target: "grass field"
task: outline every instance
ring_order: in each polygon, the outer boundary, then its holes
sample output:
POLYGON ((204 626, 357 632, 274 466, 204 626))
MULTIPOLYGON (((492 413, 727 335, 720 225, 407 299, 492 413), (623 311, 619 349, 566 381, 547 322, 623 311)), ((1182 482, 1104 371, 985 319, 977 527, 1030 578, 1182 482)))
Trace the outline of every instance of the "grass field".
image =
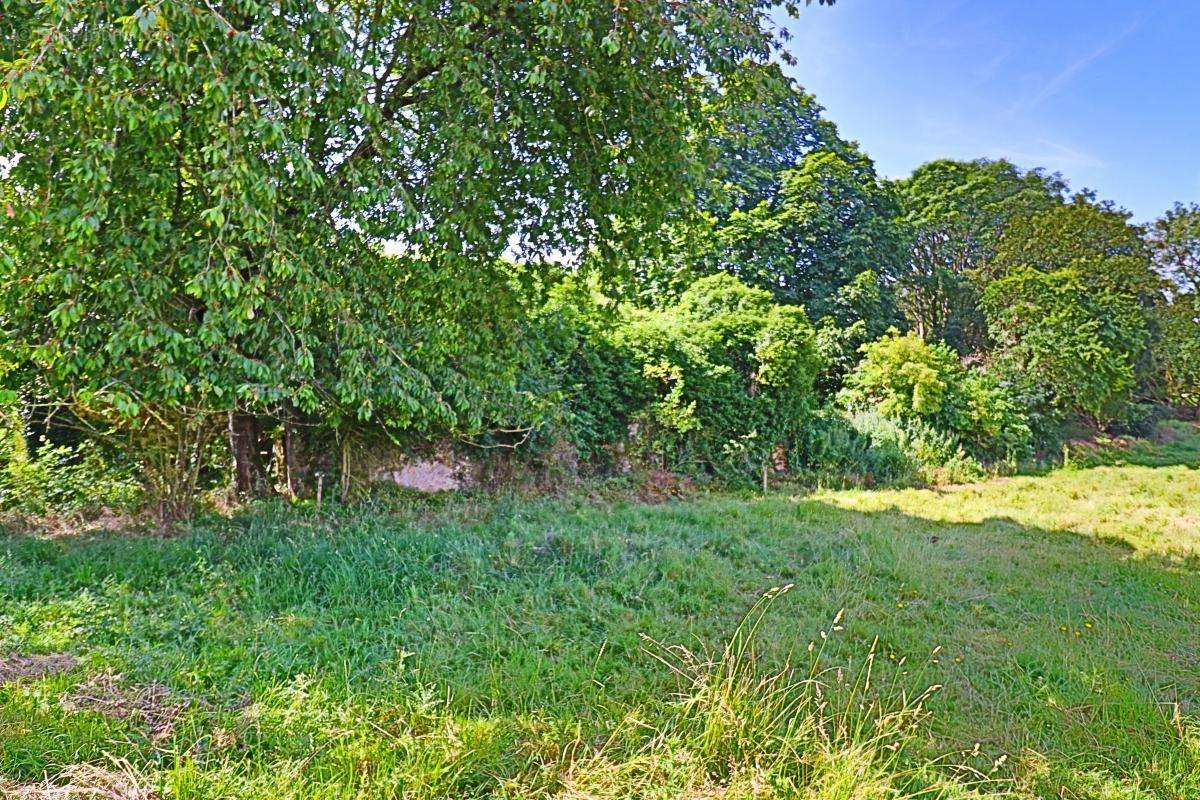
POLYGON ((48 796, 50 785, 107 786, 114 796, 300 798, 612 797, 842 800, 1004 796, 1100 800, 1197 800, 1200 792, 1200 433, 1175 423, 1157 444, 1079 455, 1073 468, 944 489, 701 496, 652 507, 604 497, 459 499, 417 510, 263 508, 170 538, 109 534, 50 539, 14 534, 0 537, 0 773, 12 796, 48 796))

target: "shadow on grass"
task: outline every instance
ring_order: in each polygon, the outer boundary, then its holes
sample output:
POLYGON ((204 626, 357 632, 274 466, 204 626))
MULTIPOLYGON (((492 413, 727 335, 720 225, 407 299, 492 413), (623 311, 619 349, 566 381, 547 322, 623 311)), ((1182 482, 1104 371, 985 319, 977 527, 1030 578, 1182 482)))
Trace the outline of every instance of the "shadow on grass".
MULTIPOLYGON (((846 610, 844 628, 826 648, 830 664, 862 659, 877 638, 882 673, 910 692, 936 682, 946 687, 933 704, 937 747, 949 750, 981 742, 993 753, 1036 751, 1081 768, 1122 772, 1181 755, 1168 708, 1189 716, 1200 710, 1200 582, 1189 566, 1087 537, 993 517, 978 523, 939 523, 893 510, 859 513, 815 500, 775 497, 752 501, 715 497, 651 507, 618 504, 578 509, 557 502, 486 509, 477 517, 450 514, 422 522, 366 511, 323 517, 276 508, 204 524, 186 537, 165 539, 100 534, 76 539, 0 538, 0 652, 71 652, 81 657, 84 672, 112 668, 142 682, 159 681, 214 708, 234 709, 254 700, 274 709, 282 742, 287 726, 332 725, 339 708, 360 704, 386 728, 398 698, 449 697, 454 713, 481 720, 515 717, 571 722, 603 731, 632 708, 663 702, 675 691, 674 677, 644 651, 643 637, 700 649, 724 642, 756 596, 772 586, 795 584, 764 624, 762 658, 777 663, 799 657, 840 608, 846 610)), ((99 756, 111 742, 79 731, 60 710, 18 701, 0 687, 0 731, 33 713, 36 722, 0 745, 0 764, 35 777, 61 752, 99 756)), ((293 757, 311 741, 246 758, 293 757)))
MULTIPOLYGON (((1200 423, 1175 420, 1160 424, 1151 440, 1139 439, 1107 438, 1067 444, 1068 463, 1076 468, 1137 466, 1154 468, 1184 466, 1194 470, 1200 470, 1200 423)), ((1042 475, 1062 466, 1061 461, 1056 464, 1048 464, 1025 474, 1042 475)))

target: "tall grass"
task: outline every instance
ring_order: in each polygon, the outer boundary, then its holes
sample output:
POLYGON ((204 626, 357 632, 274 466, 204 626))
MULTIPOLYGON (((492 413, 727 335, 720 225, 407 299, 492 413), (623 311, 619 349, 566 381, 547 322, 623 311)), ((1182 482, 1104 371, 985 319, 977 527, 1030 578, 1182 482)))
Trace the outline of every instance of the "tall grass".
MULTIPOLYGON (((756 642, 774 600, 792 588, 787 586, 769 591, 750 610, 721 651, 705 654, 647 639, 645 650, 675 674, 679 688, 664 717, 652 718, 635 712, 602 744, 568 768, 562 798, 597 800, 605 798, 721 798, 725 800, 892 800, 979 796, 942 766, 916 755, 913 747, 928 716, 925 702, 942 687, 933 684, 916 696, 909 696, 895 683, 883 688, 874 686, 875 643, 858 666, 823 668, 824 643, 841 628, 841 612, 810 646, 799 664, 790 659, 781 667, 767 668, 759 658, 756 642)), ((984 783, 982 775, 969 783, 984 783)))

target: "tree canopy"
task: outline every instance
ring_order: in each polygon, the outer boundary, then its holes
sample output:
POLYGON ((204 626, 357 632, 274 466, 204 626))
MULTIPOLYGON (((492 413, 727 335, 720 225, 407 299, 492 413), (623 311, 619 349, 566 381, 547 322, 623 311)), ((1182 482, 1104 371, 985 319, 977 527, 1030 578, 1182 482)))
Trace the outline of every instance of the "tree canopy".
POLYGON ((921 335, 943 339, 962 353, 980 347, 987 333, 977 307, 980 289, 976 275, 992 254, 1009 221, 1059 204, 1066 189, 1061 177, 1038 170, 1022 170, 1008 161, 981 160, 969 162, 938 160, 919 167, 910 177, 896 183, 912 243, 907 269, 899 282, 899 296, 904 311, 921 335))
POLYGON ((692 137, 704 108, 735 91, 749 68, 778 52, 765 2, 595 3, 456 4, 421 2, 219 3, 168 0, 139 8, 112 3, 31 3, 5 13, 0 59, 12 97, 2 113, 0 154, 15 161, 8 176, 15 191, 3 237, 3 323, 18 358, 40 364, 64 394, 123 418, 290 404, 331 418, 375 419, 388 425, 454 425, 481 415, 468 398, 489 373, 466 368, 494 349, 503 314, 490 327, 457 325, 495 307, 498 256, 567 253, 636 233, 611 224, 618 215, 650 225, 685 198, 704 169, 692 137))
MULTIPOLYGON (((232 473, 235 494, 278 483, 264 463, 281 457, 290 479, 301 440, 348 493, 349 442, 362 438, 521 450, 523 454, 571 446, 578 459, 614 466, 640 450, 664 465, 726 475, 789 460, 933 475, 912 463, 971 468, 956 475, 1049 449, 1067 424, 1114 428, 1196 401, 1196 294, 1200 289, 1200 206, 1178 204, 1148 229, 1088 190, 1071 192, 1061 175, 1000 160, 934 160, 901 180, 882 179, 866 151, 841 135, 815 97, 784 72, 788 59, 774 5, 765 0, 448 4, 429 0, 26 2, 0 16, 0 416, 32 442, 39 435, 73 448, 81 437, 112 443, 167 508, 183 508, 203 482, 232 473), (86 430, 67 442, 50 406, 86 430)), ((11 447, 19 472, 38 461, 37 446, 11 447)))
POLYGON ((1151 231, 1150 242, 1154 252, 1156 264, 1164 277, 1172 282, 1181 292, 1195 294, 1200 292, 1200 203, 1187 204, 1178 203, 1155 222, 1151 231))

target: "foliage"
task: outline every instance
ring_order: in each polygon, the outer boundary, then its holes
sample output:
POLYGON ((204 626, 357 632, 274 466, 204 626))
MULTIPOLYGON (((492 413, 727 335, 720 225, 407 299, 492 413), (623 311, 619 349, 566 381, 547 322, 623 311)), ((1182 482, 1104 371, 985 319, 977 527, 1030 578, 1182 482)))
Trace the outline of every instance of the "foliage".
POLYGON ((896 185, 907 226, 912 230, 912 248, 898 287, 901 306, 914 328, 925 338, 944 340, 960 353, 976 350, 986 342, 986 325, 977 307, 979 289, 974 276, 989 259, 1005 229, 1012 219, 1061 204, 1066 187, 1061 178, 1038 170, 1025 171, 1004 160, 951 161, 939 160, 925 164, 896 185))
POLYGON ((873 269, 861 272, 844 285, 838 288, 830 300, 831 313, 817 320, 817 342, 825 367, 819 381, 819 386, 827 396, 834 394, 846 376, 859 362, 862 346, 878 338, 891 328, 904 324, 898 315, 893 292, 873 269))
POLYGON ((62 397, 139 431, 155 421, 161 434, 202 427, 208 415, 234 410, 269 414, 292 406, 337 427, 354 420, 402 429, 470 428, 490 413, 478 403, 493 387, 488 355, 504 325, 463 325, 491 305, 497 257, 510 246, 523 256, 582 251, 593 243, 635 238, 636 229, 611 225, 619 216, 651 226, 686 195, 703 166, 689 141, 702 112, 747 65, 766 63, 778 47, 761 0, 708 3, 552 3, 488 6, 405 0, 226 4, 171 0, 143 6, 71 2, 22 5, 0 21, 0 68, 12 99, 0 112, 0 158, 13 160, 11 218, 0 230, 0 321, 15 361, 36 363, 62 397), (380 255, 387 243, 404 251, 402 260, 380 255))
POLYGON ((55 444, 39 437, 30 448, 28 425, 18 404, 0 404, 0 512, 16 512, 26 515, 46 515, 81 511, 94 512, 103 509, 121 510, 134 508, 141 499, 142 485, 132 464, 111 452, 106 452, 97 441, 86 438, 73 446, 55 444))
POLYGON ((835 300, 838 291, 865 272, 872 272, 887 287, 895 278, 902 264, 903 234, 893 221, 897 213, 894 196, 877 179, 872 162, 861 154, 822 149, 807 153, 795 168, 783 171, 778 195, 746 211, 735 211, 717 233, 722 267, 751 285, 773 292, 781 301, 802 304, 814 320, 830 315, 845 325, 835 300))
POLYGON ((1178 294, 1157 309, 1158 334, 1155 341, 1155 359, 1161 371, 1165 396, 1169 402, 1183 406, 1200 407, 1200 295, 1178 294))
MULTIPOLYGON (((1131 400, 1193 402, 1196 392, 1189 288, 1196 278, 1198 208, 1178 204, 1147 233, 1119 208, 1084 191, 1069 199, 1063 178, 1003 161, 931 161, 902 181, 881 181, 869 156, 841 135, 812 95, 784 73, 783 32, 766 0, 453 5, 424 0, 246 3, 165 0, 144 6, 69 1, 19 6, 0 17, 0 394, 37 387, 99 434, 96 446, 136 462, 146 495, 165 516, 187 515, 200 488, 231 453, 236 494, 251 492, 254 468, 300 424, 347 453, 350 439, 411 442, 449 439, 536 456, 566 443, 599 470, 623 463, 630 433, 665 466, 734 475, 766 468, 779 444, 844 469, 876 459, 880 477, 936 466, 951 475, 1018 459, 1074 414, 1142 428, 1131 400), (839 390, 847 416, 804 426, 839 390)), ((5 464, 35 464, 12 448, 5 464)))
POLYGON ((779 190, 757 204, 733 211, 726 219, 710 224, 711 247, 704 269, 721 269, 756 287, 772 292, 780 301, 802 305, 819 330, 819 345, 826 364, 820 383, 823 391, 832 392, 857 360, 858 348, 893 326, 903 325, 892 289, 900 272, 905 244, 903 228, 896 224, 897 208, 890 190, 877 179, 872 162, 848 144, 835 139, 803 155, 794 167, 778 172, 779 190))
POLYGON ((1023 267, 990 284, 982 299, 996 347, 994 354, 997 370, 1030 393, 1045 395, 1059 411, 1085 414, 1101 425, 1119 418, 1128 405, 1138 381, 1136 371, 1150 337, 1145 314, 1135 297, 1097 284, 1093 278, 1071 268, 1045 272, 1023 267))
POLYGON ((962 460, 957 451, 964 448, 970 456, 981 460, 1014 462, 1029 454, 1032 436, 1021 406, 1009 390, 988 374, 964 368, 955 354, 946 344, 925 342, 915 333, 902 335, 894 331, 887 336, 863 347, 864 358, 856 370, 848 376, 840 399, 851 411, 872 411, 907 427, 912 448, 922 463, 947 464, 962 460))
POLYGON ((1174 285, 1180 293, 1200 294, 1200 204, 1194 203, 1187 205, 1178 203, 1154 223, 1150 233, 1150 242, 1160 274, 1174 285))
POLYGON ((894 331, 887 336, 863 347, 864 357, 858 369, 847 378, 844 398, 847 405, 859 407, 876 407, 883 416, 901 419, 945 419, 954 409, 948 399, 952 384, 961 376, 962 370, 957 357, 948 347, 939 343, 929 344, 914 333, 902 335, 894 331))
POLYGON ((959 438, 952 433, 941 431, 920 420, 901 421, 871 410, 841 411, 829 409, 809 431, 805 441, 804 462, 817 482, 823 485, 842 482, 872 486, 903 486, 954 483, 977 480, 988 475, 988 470, 978 459, 967 452, 959 438))
POLYGON ((775 304, 769 292, 749 287, 729 275, 714 275, 699 280, 684 293, 676 305, 660 310, 627 309, 624 323, 613 334, 613 342, 627 354, 628 362, 644 379, 650 401, 638 414, 646 429, 643 434, 651 450, 671 467, 757 473, 777 444, 789 444, 800 432, 815 404, 812 384, 819 366, 813 330, 801 308, 775 304))
POLYGON ((661 305, 677 298, 697 277, 723 269, 737 273, 728 260, 721 234, 733 215, 780 203, 786 176, 809 154, 821 150, 861 159, 853 146, 840 138, 833 123, 821 117, 822 110, 815 98, 782 74, 778 65, 746 65, 729 79, 723 91, 706 104, 693 137, 707 166, 693 199, 680 205, 662 226, 616 256, 605 254, 633 278, 631 295, 646 305, 661 305))
POLYGON ((1142 229, 1130 223, 1130 214, 1106 204, 1097 204, 1086 195, 1078 195, 1072 202, 1011 220, 991 257, 981 268, 986 281, 1001 279, 1015 270, 1027 268, 1047 273, 1071 269, 1093 285, 1105 291, 1131 298, 1147 309, 1161 296, 1162 281, 1153 271, 1150 251, 1142 229))
POLYGON ((774 203, 781 193, 786 172, 798 165, 807 154, 823 148, 841 151, 848 147, 837 134, 836 125, 821 117, 823 110, 814 97, 781 73, 778 64, 749 65, 733 74, 721 94, 715 97, 705 109, 703 130, 711 152, 708 182, 700 184, 697 200, 699 207, 717 219, 725 220, 735 211, 747 211, 763 203, 774 203))
POLYGON ((920 468, 904 447, 902 430, 892 421, 867 413, 848 415, 838 408, 823 408, 806 428, 800 453, 802 464, 819 483, 866 482, 873 485, 905 485, 915 483, 920 479, 920 468))
POLYGON ((640 370, 628 361, 628 354, 614 342, 612 333, 622 322, 617 304, 602 294, 595 282, 568 278, 550 288, 543 306, 535 312, 533 327, 541 344, 539 355, 541 362, 526 373, 544 374, 547 382, 536 394, 557 399, 561 413, 551 421, 550 436, 565 436, 578 450, 584 461, 599 467, 611 466, 615 448, 627 438, 632 417, 648 401, 648 390, 640 370))

